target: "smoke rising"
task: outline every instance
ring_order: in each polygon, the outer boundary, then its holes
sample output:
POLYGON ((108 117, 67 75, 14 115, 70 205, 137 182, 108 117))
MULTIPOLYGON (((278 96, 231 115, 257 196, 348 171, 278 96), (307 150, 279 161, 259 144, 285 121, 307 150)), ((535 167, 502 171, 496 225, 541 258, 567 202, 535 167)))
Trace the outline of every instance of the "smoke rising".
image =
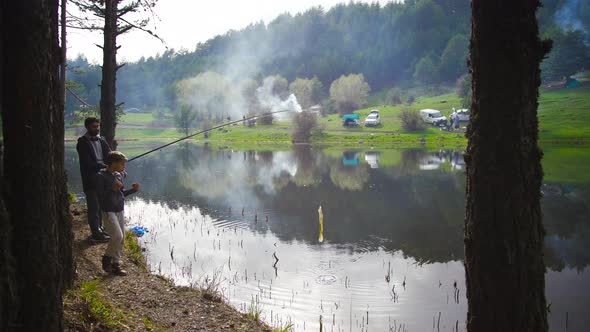
POLYGON ((560 9, 555 13, 554 17, 556 24, 565 30, 579 30, 583 32, 587 36, 588 32, 580 16, 581 10, 583 10, 581 0, 566 0, 560 9))
MULTIPOLYGON (((217 62, 208 68, 213 68, 213 72, 206 72, 182 81, 178 84, 177 97, 180 104, 192 105, 195 110, 210 114, 214 118, 224 118, 228 116, 238 118, 253 113, 259 113, 263 110, 272 112, 286 110, 301 112, 302 109, 294 94, 282 98, 273 91, 274 77, 270 76, 261 81, 260 76, 262 66, 275 57, 298 52, 303 45, 303 35, 295 34, 292 45, 287 49, 280 47, 265 24, 261 22, 250 26, 240 33, 232 31, 228 32, 229 42, 221 46, 224 50, 221 56, 217 58, 217 62), (246 90, 251 82, 256 82, 256 89, 246 90)), ((278 119, 285 119, 284 115, 278 119)))
MULTIPOLYGON (((298 102, 296 97, 294 94, 290 94, 285 100, 281 100, 280 96, 273 94, 273 86, 276 79, 275 77, 267 77, 263 82, 263 83, 256 91, 257 98, 262 107, 272 112, 287 110, 294 112, 302 112, 302 108, 298 102)), ((284 119, 285 117, 289 117, 289 115, 283 114, 278 114, 279 119, 284 119)))

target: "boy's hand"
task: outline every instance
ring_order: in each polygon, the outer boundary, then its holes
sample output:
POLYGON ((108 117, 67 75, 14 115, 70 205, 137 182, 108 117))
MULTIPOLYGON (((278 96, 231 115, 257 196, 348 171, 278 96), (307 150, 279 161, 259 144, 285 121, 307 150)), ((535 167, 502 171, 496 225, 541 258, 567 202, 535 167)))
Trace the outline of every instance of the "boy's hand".
POLYGON ((113 190, 116 191, 121 189, 122 187, 123 189, 123 183, 119 181, 116 181, 113 185, 113 190))
POLYGON ((139 191, 140 187, 140 184, 138 183, 133 183, 132 186, 133 189, 137 191, 139 191))

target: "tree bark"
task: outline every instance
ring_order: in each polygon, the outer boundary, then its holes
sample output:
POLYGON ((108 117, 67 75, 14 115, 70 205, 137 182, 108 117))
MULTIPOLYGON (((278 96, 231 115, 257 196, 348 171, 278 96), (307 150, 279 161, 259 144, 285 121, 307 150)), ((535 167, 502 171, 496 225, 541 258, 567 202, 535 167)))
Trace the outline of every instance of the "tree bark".
POLYGON ((72 280, 71 224, 64 166, 64 117, 61 105, 59 70, 61 58, 58 42, 58 0, 33 0, 28 1, 2 1, 0 14, 2 49, 0 60, 2 70, 0 92, 0 98, 3 122, 4 146, 2 184, 1 189, 3 198, 0 202, 0 218, 2 222, 2 262, 3 266, 0 331, 62 331, 62 286, 72 280))
MULTIPOLYGON (((73 238, 71 223, 72 222, 69 206, 69 197, 67 187, 67 174, 65 171, 65 166, 62 166, 65 189, 58 191, 63 197, 59 197, 59 201, 65 202, 61 211, 60 225, 59 230, 59 246, 62 271, 62 286, 69 289, 73 284, 76 266, 74 261, 72 244, 73 238)), ((60 47, 61 53, 60 76, 60 104, 59 106, 60 110, 56 115, 56 124, 53 133, 57 142, 65 142, 65 130, 63 126, 65 122, 66 80, 67 50, 66 44, 66 4, 67 0, 61 0, 61 42, 60 47)), ((55 158, 61 161, 65 160, 64 147, 64 143, 55 145, 53 153, 55 158)))
POLYGON ((67 54, 67 50, 66 43, 67 45, 66 32, 66 6, 67 0, 61 0, 60 23, 61 27, 60 40, 61 58, 62 56, 60 67, 60 95, 62 99, 60 104, 65 105, 66 97, 66 76, 67 54))
POLYGON ((473 79, 471 119, 467 133, 469 141, 465 159, 467 164, 467 199, 465 229, 465 260, 468 306, 467 325, 468 331, 547 331, 543 252, 544 232, 540 207, 540 188, 543 176, 540 162, 543 155, 537 144, 538 132, 537 110, 540 79, 540 62, 550 48, 550 42, 540 42, 535 13, 540 4, 537 0, 472 0, 472 27, 470 49, 470 67, 473 79))
POLYGON ((101 92, 100 109, 101 117, 101 133, 114 151, 117 146, 115 139, 116 117, 116 75, 117 69, 116 54, 117 52, 116 39, 118 33, 117 28, 117 12, 118 0, 105 0, 105 7, 104 29, 103 60, 102 75, 101 92))

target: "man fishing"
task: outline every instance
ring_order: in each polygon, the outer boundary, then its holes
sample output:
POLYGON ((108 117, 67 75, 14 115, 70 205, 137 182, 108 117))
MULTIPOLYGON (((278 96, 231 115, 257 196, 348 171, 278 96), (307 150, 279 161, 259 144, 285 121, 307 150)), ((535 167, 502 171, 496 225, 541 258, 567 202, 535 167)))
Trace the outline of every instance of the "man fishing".
POLYGON ((85 119, 84 125, 87 131, 84 135, 79 138, 76 148, 79 156, 80 169, 83 187, 86 198, 88 222, 91 232, 91 239, 95 242, 108 242, 110 238, 107 233, 103 230, 101 212, 95 184, 95 175, 102 169, 106 168, 105 162, 111 149, 105 139, 99 135, 100 131, 100 121, 96 118, 90 117, 85 119))

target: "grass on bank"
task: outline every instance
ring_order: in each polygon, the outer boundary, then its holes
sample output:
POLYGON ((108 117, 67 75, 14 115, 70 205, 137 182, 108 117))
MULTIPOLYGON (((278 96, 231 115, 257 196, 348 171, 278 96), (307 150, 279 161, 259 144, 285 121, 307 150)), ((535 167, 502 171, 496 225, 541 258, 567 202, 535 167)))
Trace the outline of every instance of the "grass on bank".
POLYGON ((122 328, 127 328, 126 314, 121 310, 112 305, 102 294, 98 279, 81 284, 77 294, 83 301, 86 306, 88 315, 87 317, 89 321, 99 323, 109 329, 122 328))
MULTIPOLYGON (((149 112, 150 113, 125 113, 120 117, 119 122, 121 125, 130 126, 143 126, 166 127, 174 127, 174 119, 173 115, 169 113, 165 114, 161 117, 156 117, 153 113, 149 112)), ((83 122, 82 120, 71 123, 67 123, 67 127, 74 126, 83 126, 83 122)))
MULTIPOLYGON (((410 132, 403 129, 399 117, 402 109, 407 108, 416 111, 427 108, 440 110, 444 115, 449 116, 453 107, 460 108, 460 98, 454 93, 448 93, 443 95, 418 97, 412 105, 389 105, 373 106, 355 111, 361 118, 362 122, 372 109, 379 109, 382 124, 376 127, 344 128, 338 113, 319 118, 319 124, 323 131, 322 135, 317 135, 312 138, 314 144, 328 144, 349 145, 366 144, 372 146, 380 146, 393 145, 397 147, 410 147, 414 146, 439 147, 465 146, 466 140, 462 133, 442 131, 434 126, 429 126, 425 130, 410 132)), ((590 143, 590 85, 577 88, 565 89, 542 90, 539 101, 540 141, 547 143, 590 143)), ((291 130, 288 122, 281 122, 270 126, 258 126, 251 128, 241 126, 228 128, 227 131, 214 132, 210 137, 209 141, 251 142, 275 141, 289 143, 291 130)))
POLYGON ((134 233, 130 231, 125 232, 125 237, 124 241, 125 249, 128 253, 132 263, 139 267, 143 272, 148 272, 146 260, 144 254, 143 256, 143 251, 138 242, 134 233))
MULTIPOLYGON (((313 144, 329 144, 348 145, 365 144, 376 146, 394 145, 398 147, 410 147, 414 146, 441 147, 465 146, 466 140, 462 133, 442 131, 434 126, 428 126, 425 130, 410 132, 403 129, 399 117, 402 109, 408 108, 414 111, 427 108, 440 110, 444 115, 449 116, 453 107, 460 108, 460 99, 454 92, 435 96, 419 96, 412 105, 387 105, 373 106, 355 111, 361 118, 361 123, 372 109, 379 109, 382 124, 376 127, 344 128, 338 113, 319 118, 319 126, 323 129, 323 133, 312 137, 313 144)), ((566 89, 543 89, 540 94, 539 106, 540 142, 579 143, 590 143, 590 85, 576 88, 566 89)), ((251 144, 260 143, 291 144, 292 124, 288 121, 282 121, 269 125, 260 125, 249 127, 240 125, 227 127, 210 132, 207 140, 201 135, 194 138, 200 141, 217 142, 231 142, 230 146, 247 143, 251 144)), ((185 135, 172 128, 135 128, 149 123, 154 120, 152 113, 125 114, 117 131, 118 141, 131 140, 143 141, 156 139, 172 141, 185 135)), ((82 134, 80 128, 67 127, 65 137, 71 140, 82 134)))

